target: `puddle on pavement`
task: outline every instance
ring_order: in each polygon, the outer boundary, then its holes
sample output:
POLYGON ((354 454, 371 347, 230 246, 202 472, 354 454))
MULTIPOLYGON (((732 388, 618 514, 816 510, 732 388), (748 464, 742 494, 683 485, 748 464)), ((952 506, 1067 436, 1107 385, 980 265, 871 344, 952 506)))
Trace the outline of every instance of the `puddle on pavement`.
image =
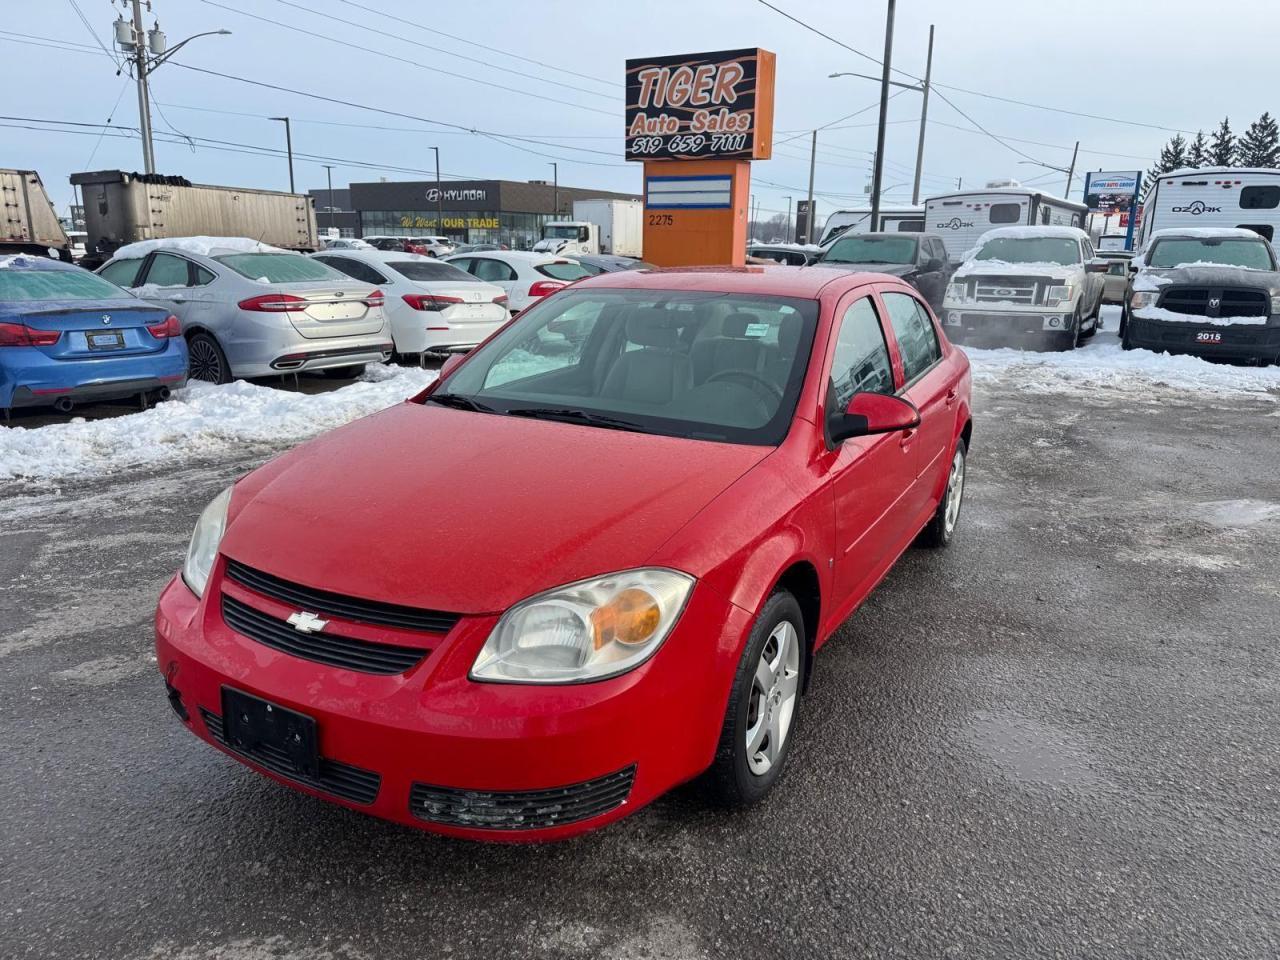
POLYGON ((1090 767, 1087 750, 1079 738, 1063 730, 1011 712, 979 713, 967 733, 978 753, 997 767, 1005 776, 1017 781, 1059 788, 1095 790, 1106 785, 1106 780, 1095 773, 1090 767))

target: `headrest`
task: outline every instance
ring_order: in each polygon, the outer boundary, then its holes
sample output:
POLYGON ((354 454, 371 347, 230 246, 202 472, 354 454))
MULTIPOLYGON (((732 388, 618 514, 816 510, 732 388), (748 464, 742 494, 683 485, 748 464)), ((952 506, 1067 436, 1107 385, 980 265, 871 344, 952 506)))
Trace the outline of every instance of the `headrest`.
POLYGON ((789 315, 782 318, 778 332, 778 341, 780 353, 784 356, 793 356, 799 344, 802 328, 801 318, 797 315, 789 315))
POLYGON ((646 347, 675 348, 679 345, 679 330, 676 317, 672 312, 661 308, 643 307, 637 309, 626 321, 626 336, 629 341, 646 347))
POLYGON ((754 314, 739 311, 727 315, 722 322, 722 334, 727 337, 740 338, 746 337, 746 331, 749 324, 754 324, 760 322, 754 314))

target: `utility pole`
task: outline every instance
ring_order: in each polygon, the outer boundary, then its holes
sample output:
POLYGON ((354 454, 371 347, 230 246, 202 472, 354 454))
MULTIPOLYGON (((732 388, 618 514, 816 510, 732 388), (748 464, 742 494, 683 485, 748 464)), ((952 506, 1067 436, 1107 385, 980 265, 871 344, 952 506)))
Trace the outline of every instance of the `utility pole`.
POLYGON ((1069 168, 1067 174, 1066 188, 1064 194, 1064 198, 1070 199, 1071 187, 1078 153, 1079 141, 1077 140, 1074 147, 1072 160, 1069 168))
POLYGON ((932 58, 935 26, 931 24, 929 30, 928 50, 925 74, 922 87, 923 94, 914 182, 912 200, 913 206, 919 204, 920 184, 921 180, 923 156, 926 132, 927 116, 930 88, 932 58))
POLYGON ((554 212, 555 216, 559 217, 558 190, 558 166, 556 162, 549 163, 553 168, 554 212))
POLYGON ((793 198, 788 195, 785 199, 788 201, 787 216, 784 234, 784 242, 790 242, 792 237, 792 221, 791 216, 792 202, 793 198))
POLYGON ((815 129, 812 134, 810 174, 808 188, 806 226, 804 242, 809 244, 813 243, 814 225, 814 181, 816 157, 817 130, 815 129))
POLYGON ((887 7, 883 64, 875 162, 873 176, 871 223, 873 230, 878 230, 881 198, 881 191, 889 93, 891 65, 893 32, 895 12, 895 0, 887 0, 887 7))
POLYGON ((333 228, 334 212, 332 180, 331 173, 334 166, 327 164, 323 165, 327 172, 328 192, 328 202, 327 204, 329 216, 329 227, 333 228))
POLYGON ((443 217, 442 213, 443 195, 443 189, 441 184, 440 159, 439 148, 434 146, 430 148, 434 151, 435 156, 437 199, 437 234, 443 235, 443 217))
POLYGON ((296 192, 295 185, 290 120, 286 115, 285 117, 276 117, 268 118, 274 121, 279 121, 284 123, 286 131, 286 139, 288 159, 290 193, 296 192))
POLYGON ((231 31, 224 29, 199 33, 185 39, 171 48, 167 48, 167 39, 157 22, 150 31, 144 31, 141 0, 130 0, 132 8, 132 23, 119 16, 114 24, 114 38, 126 59, 133 64, 138 96, 139 114, 139 127, 142 138, 145 173, 155 174, 154 150, 149 97, 149 76, 181 48, 197 37, 212 35, 229 35, 231 31))

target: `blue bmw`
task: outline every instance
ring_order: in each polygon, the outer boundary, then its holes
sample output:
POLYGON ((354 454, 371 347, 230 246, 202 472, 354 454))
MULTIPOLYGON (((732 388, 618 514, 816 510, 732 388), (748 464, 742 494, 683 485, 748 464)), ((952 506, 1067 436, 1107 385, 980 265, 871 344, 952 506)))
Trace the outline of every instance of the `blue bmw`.
POLYGON ((168 397, 170 389, 183 385, 187 380, 188 354, 177 318, 80 267, 37 256, 0 256, 0 418, 16 407, 50 406, 67 413, 78 403, 136 398, 142 406, 168 397))

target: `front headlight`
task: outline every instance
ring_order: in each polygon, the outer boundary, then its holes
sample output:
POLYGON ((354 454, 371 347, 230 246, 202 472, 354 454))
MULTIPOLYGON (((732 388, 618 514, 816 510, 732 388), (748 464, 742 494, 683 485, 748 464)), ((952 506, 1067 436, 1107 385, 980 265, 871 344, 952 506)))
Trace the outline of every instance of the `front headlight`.
POLYGON ((1045 304, 1050 307, 1057 306, 1062 303, 1071 301, 1075 294, 1075 288, 1070 284, 1060 284, 1047 287, 1046 294, 1045 304))
POLYGON ((183 579, 191 590, 198 596, 202 596, 214 563, 225 526, 227 512, 233 488, 229 486, 219 493, 202 512, 195 526, 182 572, 183 579))
POLYGON ((948 283, 944 299, 963 302, 965 298, 965 283, 948 283))
POLYGON ((1158 297, 1158 292, 1134 291, 1131 296, 1130 303, 1130 307, 1134 309, 1141 309, 1147 307, 1154 306, 1158 297))
POLYGON ((1280 294, 1272 294, 1270 298, 1270 313, 1275 314, 1280 313, 1280 294))
POLYGON ((474 662, 469 676, 475 680, 523 683, 568 683, 599 680, 629 671, 651 657, 676 624, 695 581, 691 576, 671 570, 652 568, 625 571, 564 586, 520 602, 508 610, 494 628, 474 662))

